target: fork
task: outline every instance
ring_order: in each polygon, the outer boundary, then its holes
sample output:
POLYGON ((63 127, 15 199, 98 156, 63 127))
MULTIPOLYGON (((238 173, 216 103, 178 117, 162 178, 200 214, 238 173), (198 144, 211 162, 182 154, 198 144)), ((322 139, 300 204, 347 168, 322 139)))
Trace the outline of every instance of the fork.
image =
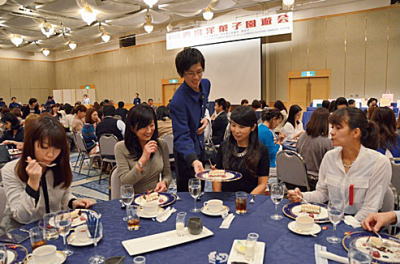
POLYGON ((383 240, 381 236, 378 232, 374 231, 373 232, 374 234, 378 236, 378 237, 382 243, 383 245, 383 240))
MULTIPOLYGON (((43 162, 37 161, 39 164, 50 168, 53 167, 54 167, 58 164, 55 163, 47 164, 43 162)), ((27 159, 26 162, 29 162, 27 159)))

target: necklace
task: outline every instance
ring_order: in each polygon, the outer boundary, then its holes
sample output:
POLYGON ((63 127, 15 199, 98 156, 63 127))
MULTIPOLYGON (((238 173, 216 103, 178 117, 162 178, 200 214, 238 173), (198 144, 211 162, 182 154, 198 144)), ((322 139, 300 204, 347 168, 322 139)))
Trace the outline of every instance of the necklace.
POLYGON ((239 153, 237 151, 237 147, 235 147, 234 150, 233 154, 236 158, 237 157, 241 158, 247 154, 247 148, 243 151, 239 153))
POLYGON ((352 162, 348 164, 344 163, 344 160, 343 163, 344 168, 348 168, 347 169, 351 168, 354 162, 353 160, 352 162))

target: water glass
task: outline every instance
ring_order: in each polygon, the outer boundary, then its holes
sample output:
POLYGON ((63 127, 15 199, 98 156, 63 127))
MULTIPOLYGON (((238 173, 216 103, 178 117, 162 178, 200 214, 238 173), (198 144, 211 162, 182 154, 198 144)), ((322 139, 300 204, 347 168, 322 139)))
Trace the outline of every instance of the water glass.
POLYGON ((126 207, 127 219, 127 227, 129 231, 135 230, 139 230, 140 226, 140 218, 137 213, 137 209, 133 205, 129 205, 126 207))
POLYGON ((247 237, 246 244, 246 249, 245 256, 246 260, 252 261, 254 257, 256 245, 257 239, 258 241, 259 235, 256 233, 249 233, 247 237))
POLYGON ((185 222, 186 212, 178 212, 176 218, 176 227, 177 235, 180 236, 184 236, 185 232, 185 222))
POLYGON ((55 225, 55 216, 58 214, 53 212, 54 213, 48 213, 44 215, 43 219, 39 222, 39 226, 43 229, 45 239, 48 240, 53 240, 58 239, 59 235, 57 227, 55 225))
MULTIPOLYGON (((124 184, 120 186, 120 192, 121 198, 123 202, 126 207, 132 203, 134 198, 134 188, 132 184, 124 184)), ((123 221, 127 221, 127 218, 125 217, 124 216, 123 221)))
POLYGON ((271 199, 275 206, 275 214, 271 216, 271 219, 276 220, 280 220, 283 218, 282 215, 278 214, 278 212, 277 208, 279 204, 283 198, 284 194, 284 184, 280 183, 272 183, 270 187, 270 195, 271 199))
POLYGON ((235 205, 236 213, 239 214, 243 214, 247 212, 247 200, 248 194, 245 192, 236 192, 235 195, 235 205))
POLYGON ((134 258, 133 261, 134 264, 145 264, 146 262, 146 258, 143 256, 138 256, 134 258))
POLYGON ((196 212, 194 213, 200 212, 200 209, 196 208, 196 201, 199 196, 200 196, 201 192, 201 183, 200 179, 194 178, 190 178, 188 184, 188 188, 191 195, 194 199, 194 208, 190 210, 192 211, 190 212, 196 212))
POLYGON ((67 256, 73 255, 73 251, 68 249, 67 246, 66 237, 70 231, 71 226, 72 222, 71 211, 68 210, 64 211, 59 211, 55 217, 55 224, 58 229, 60 234, 63 238, 63 241, 65 248, 63 251, 67 256))
POLYGON ((46 241, 44 235, 43 229, 38 226, 35 226, 29 230, 29 234, 31 243, 32 249, 33 250, 37 248, 46 244, 46 241))
POLYGON ((372 257, 367 253, 360 250, 356 247, 356 241, 352 241, 350 244, 350 248, 348 252, 349 264, 370 264, 372 261, 372 257))
POLYGON ((329 243, 333 243, 336 244, 341 242, 340 238, 336 236, 336 226, 339 224, 343 217, 344 213, 344 204, 342 200, 330 200, 328 204, 328 215, 330 220, 333 225, 333 235, 326 238, 329 243))
POLYGON ((97 222, 94 230, 92 231, 95 233, 89 235, 93 240, 93 241, 95 248, 95 255, 91 256, 89 259, 89 264, 101 264, 105 263, 105 257, 101 255, 97 254, 96 249, 98 240, 103 236, 103 226, 98 217, 98 222, 97 222))
POLYGON ((7 264, 7 250, 6 246, 2 245, 0 245, 0 264, 7 264))

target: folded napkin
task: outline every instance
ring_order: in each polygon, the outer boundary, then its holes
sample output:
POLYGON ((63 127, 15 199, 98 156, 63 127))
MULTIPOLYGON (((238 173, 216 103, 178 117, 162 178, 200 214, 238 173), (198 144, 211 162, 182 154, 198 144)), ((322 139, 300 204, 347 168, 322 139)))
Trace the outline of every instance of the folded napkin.
POLYGON ((328 264, 328 259, 332 260, 339 263, 345 263, 345 264, 349 263, 347 257, 343 257, 330 252, 326 251, 326 247, 318 244, 316 244, 314 245, 315 251, 315 260, 316 264, 328 264))
POLYGON ((357 228, 361 227, 361 223, 356 219, 352 216, 350 215, 346 215, 344 218, 344 223, 353 227, 353 228, 357 228))
POLYGON ((231 213, 232 214, 230 214, 225 218, 224 219, 221 224, 220 227, 222 229, 229 229, 232 222, 235 217, 235 215, 231 213))
POLYGON ((171 207, 168 207, 168 208, 164 210, 164 211, 157 215, 156 220, 159 222, 163 222, 167 220, 168 220, 169 217, 175 212, 176 212, 176 209, 171 207))

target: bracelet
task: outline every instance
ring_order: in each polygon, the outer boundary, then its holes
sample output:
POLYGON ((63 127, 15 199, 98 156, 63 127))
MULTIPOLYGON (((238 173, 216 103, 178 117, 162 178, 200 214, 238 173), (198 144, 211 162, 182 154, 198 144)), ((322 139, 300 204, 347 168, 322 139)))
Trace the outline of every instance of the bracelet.
POLYGON ((140 169, 143 169, 143 165, 141 161, 139 159, 138 162, 137 162, 140 169))

